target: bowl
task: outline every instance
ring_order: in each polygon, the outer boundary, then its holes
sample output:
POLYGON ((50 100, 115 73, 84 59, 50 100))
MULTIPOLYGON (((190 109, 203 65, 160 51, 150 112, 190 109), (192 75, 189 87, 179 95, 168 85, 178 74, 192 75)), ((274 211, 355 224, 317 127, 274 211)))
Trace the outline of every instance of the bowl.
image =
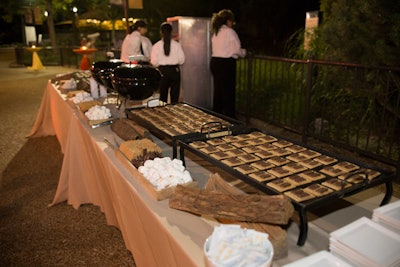
POLYGON ((122 65, 125 62, 118 60, 111 60, 107 61, 101 61, 93 62, 90 70, 93 77, 98 83, 110 89, 113 89, 109 76, 112 70, 117 67, 122 65))
POLYGON ((149 61, 148 58, 143 55, 130 55, 132 56, 128 56, 129 61, 132 62, 145 62, 149 61))
MULTIPOLYGON (((209 250, 210 248, 210 244, 212 241, 212 235, 206 239, 206 240, 204 244, 203 249, 205 261, 207 267, 226 267, 231 265, 229 264, 219 264, 214 261, 210 256, 209 250)), ((257 267, 271 267, 274 254, 273 245, 268 239, 267 244, 267 248, 268 254, 265 262, 261 262, 257 267)))
POLYGON ((114 69, 110 75, 113 88, 121 95, 132 100, 143 100, 153 95, 159 88, 160 81, 162 76, 159 70, 154 67, 147 65, 132 64, 130 65, 125 65, 114 69))

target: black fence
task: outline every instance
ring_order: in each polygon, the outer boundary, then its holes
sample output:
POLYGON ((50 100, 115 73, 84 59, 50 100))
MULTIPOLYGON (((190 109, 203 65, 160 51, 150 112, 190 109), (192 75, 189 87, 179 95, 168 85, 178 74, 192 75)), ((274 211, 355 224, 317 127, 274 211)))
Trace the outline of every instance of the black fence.
MULTIPOLYGON (((284 58, 261 56, 249 54, 246 58, 238 60, 237 71, 237 112, 245 117, 248 121, 253 118, 287 129, 300 134, 304 143, 311 137, 339 147, 345 148, 396 167, 398 171, 397 182, 400 182, 400 68, 394 68, 374 67, 337 62, 329 62, 317 60, 299 60, 284 58)), ((78 67, 82 56, 73 52, 73 47, 59 47, 56 52, 51 48, 43 48, 39 53, 44 65, 57 65, 78 67)), ((31 65, 32 54, 24 48, 15 48, 17 63, 24 65, 31 65)), ((91 58, 92 61, 106 60, 106 49, 99 49, 91 58)))
POLYGON ((351 150, 363 155, 397 167, 398 173, 396 181, 400 182, 399 174, 400 162, 400 68, 393 68, 371 67, 359 65, 315 60, 299 60, 262 56, 250 55, 246 58, 238 60, 237 73, 237 112, 247 118, 255 118, 268 123, 282 127, 300 134, 303 142, 307 143, 308 138, 312 137, 333 145, 351 150))

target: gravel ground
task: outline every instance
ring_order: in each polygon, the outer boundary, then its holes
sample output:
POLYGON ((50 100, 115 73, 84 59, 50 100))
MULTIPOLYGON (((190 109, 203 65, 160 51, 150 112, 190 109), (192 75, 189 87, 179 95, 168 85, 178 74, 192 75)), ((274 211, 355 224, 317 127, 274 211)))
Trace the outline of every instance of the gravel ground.
POLYGON ((51 207, 47 207, 54 195, 57 185, 63 157, 58 141, 55 136, 29 139, 25 138, 33 125, 47 81, 57 73, 67 72, 72 70, 59 67, 48 67, 38 72, 29 71, 25 68, 10 68, 13 62, 13 51, 0 50, 0 111, 2 115, 0 132, 0 266, 135 266, 133 256, 126 248, 120 232, 117 228, 107 225, 104 214, 95 205, 83 205, 77 210, 64 203, 51 207))

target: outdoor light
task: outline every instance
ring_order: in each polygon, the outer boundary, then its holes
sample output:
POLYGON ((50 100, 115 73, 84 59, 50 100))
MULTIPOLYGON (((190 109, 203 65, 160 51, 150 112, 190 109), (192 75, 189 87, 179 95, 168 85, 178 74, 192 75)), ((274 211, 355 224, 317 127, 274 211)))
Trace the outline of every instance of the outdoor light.
POLYGON ((73 12, 76 13, 77 13, 78 9, 75 5, 72 9, 73 12))
POLYGON ((44 16, 47 17, 48 17, 48 11, 46 11, 48 10, 44 11, 44 16))
POLYGON ((306 12, 306 19, 317 18, 318 18, 318 11, 309 11, 311 12, 306 12))

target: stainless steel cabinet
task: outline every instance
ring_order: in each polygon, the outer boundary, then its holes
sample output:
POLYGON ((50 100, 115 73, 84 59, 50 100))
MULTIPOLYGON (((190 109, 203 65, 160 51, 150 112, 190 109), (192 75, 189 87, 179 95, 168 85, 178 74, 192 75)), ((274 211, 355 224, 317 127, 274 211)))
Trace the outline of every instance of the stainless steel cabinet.
POLYGON ((181 101, 189 103, 203 108, 212 109, 212 103, 213 90, 212 85, 212 78, 210 70, 211 48, 210 18, 186 17, 177 16, 177 17, 168 18, 167 21, 172 23, 173 29, 173 34, 176 35, 183 48, 185 55, 185 62, 181 68, 182 79, 181 86, 181 101))

